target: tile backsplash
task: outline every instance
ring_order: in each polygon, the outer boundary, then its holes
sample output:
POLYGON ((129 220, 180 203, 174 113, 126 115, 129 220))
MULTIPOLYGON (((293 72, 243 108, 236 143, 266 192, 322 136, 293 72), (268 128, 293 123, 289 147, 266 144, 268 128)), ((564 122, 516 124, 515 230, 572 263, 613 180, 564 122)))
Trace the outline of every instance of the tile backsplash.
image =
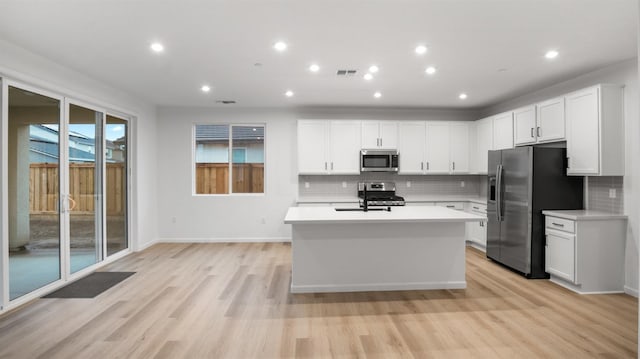
POLYGON ((346 197, 355 196, 357 191, 357 183, 363 181, 391 181, 396 183, 396 193, 401 196, 422 195, 447 196, 478 196, 481 176, 473 175, 456 176, 452 175, 437 175, 431 176, 409 175, 400 175, 388 173, 365 173, 360 175, 343 175, 320 176, 301 175, 299 177, 299 198, 337 197, 346 197))
POLYGON ((597 210, 620 214, 624 212, 623 191, 623 177, 619 176, 604 176, 602 177, 588 177, 588 190, 587 188, 588 209, 597 210), (609 198, 610 189, 615 190, 615 198, 609 198))

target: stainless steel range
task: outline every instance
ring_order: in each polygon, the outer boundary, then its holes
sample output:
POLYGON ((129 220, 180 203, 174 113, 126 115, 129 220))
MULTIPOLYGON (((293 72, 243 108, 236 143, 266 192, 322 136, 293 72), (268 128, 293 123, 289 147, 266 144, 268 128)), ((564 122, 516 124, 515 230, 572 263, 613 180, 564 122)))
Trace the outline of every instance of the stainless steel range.
POLYGON ((358 196, 360 199, 360 205, 364 207, 365 193, 366 191, 366 198, 368 206, 404 206, 405 202, 404 198, 396 195, 396 187, 394 182, 358 182, 358 196))

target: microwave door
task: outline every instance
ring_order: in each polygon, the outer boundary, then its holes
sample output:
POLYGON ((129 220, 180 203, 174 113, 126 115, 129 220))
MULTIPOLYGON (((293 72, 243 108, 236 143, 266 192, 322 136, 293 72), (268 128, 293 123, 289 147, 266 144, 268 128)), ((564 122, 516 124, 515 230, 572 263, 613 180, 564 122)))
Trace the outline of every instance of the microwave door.
POLYGON ((386 169, 390 167, 390 156, 386 155, 364 155, 363 158, 363 165, 362 163, 363 170, 375 170, 386 169))

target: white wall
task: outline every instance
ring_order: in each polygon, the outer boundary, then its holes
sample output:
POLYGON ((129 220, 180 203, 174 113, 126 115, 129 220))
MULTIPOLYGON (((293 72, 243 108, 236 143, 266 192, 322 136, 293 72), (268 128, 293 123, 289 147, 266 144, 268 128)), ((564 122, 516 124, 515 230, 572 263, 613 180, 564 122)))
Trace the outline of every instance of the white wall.
POLYGON ((300 118, 347 119, 432 120, 474 120, 477 114, 473 111, 422 110, 416 109, 334 108, 307 108, 291 110, 259 109, 239 109, 191 108, 172 107, 158 109, 158 156, 160 160, 158 178, 159 238, 165 241, 273 241, 290 240, 291 227, 282 223, 287 209, 295 204, 298 188, 296 146, 296 120, 300 118), (192 125, 206 123, 266 123, 265 163, 265 195, 192 196, 192 125))
POLYGON ((599 83, 607 83, 624 85, 624 107, 626 142, 625 153, 624 199, 624 211, 629 217, 625 264, 626 268, 626 291, 637 296, 639 275, 638 256, 640 225, 640 162, 637 157, 640 152, 640 122, 639 111, 640 105, 638 89, 638 59, 631 59, 626 61, 592 72, 580 76, 574 79, 504 102, 483 110, 481 115, 488 116, 554 97, 599 83))
POLYGON ((132 123, 132 140, 134 157, 132 161, 132 239, 132 249, 143 248, 157 239, 156 185, 155 185, 157 161, 156 154, 156 138, 155 107, 144 101, 64 66, 51 61, 8 42, 0 39, 0 76, 36 87, 124 113, 137 116, 132 123))

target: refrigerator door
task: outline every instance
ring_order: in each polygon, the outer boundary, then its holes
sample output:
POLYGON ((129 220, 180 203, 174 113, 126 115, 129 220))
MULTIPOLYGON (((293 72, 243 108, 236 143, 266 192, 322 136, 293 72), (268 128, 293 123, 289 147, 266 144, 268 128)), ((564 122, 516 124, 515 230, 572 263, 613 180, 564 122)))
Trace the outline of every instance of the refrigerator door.
POLYGON ((529 276, 531 270, 531 209, 533 166, 533 148, 528 146, 503 151, 502 155, 503 173, 502 177, 503 187, 503 216, 500 226, 501 243, 500 262, 529 276))
POLYGON ((500 223, 498 217, 498 208, 499 190, 497 185, 498 183, 498 169, 502 162, 502 151, 488 151, 488 168, 487 211, 487 233, 486 256, 499 262, 500 258, 500 223))

